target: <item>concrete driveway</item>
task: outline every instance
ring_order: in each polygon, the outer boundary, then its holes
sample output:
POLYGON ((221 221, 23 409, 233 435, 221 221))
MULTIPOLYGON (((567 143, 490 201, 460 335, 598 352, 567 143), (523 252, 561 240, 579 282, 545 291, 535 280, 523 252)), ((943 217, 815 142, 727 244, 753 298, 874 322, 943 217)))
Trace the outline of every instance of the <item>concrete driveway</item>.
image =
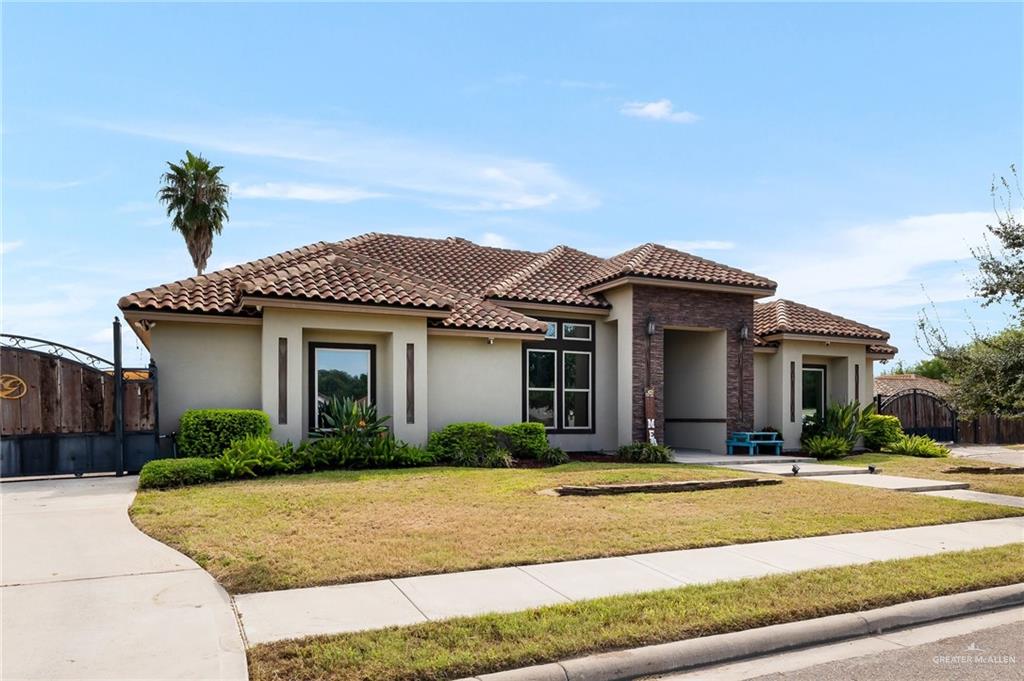
POLYGON ((997 445, 951 445, 950 449, 953 456, 1009 466, 1024 466, 1024 451, 1011 449, 997 445))
POLYGON ((190 559, 138 531, 126 515, 138 478, 133 477, 0 483, 0 522, 2 526, 0 586, 0 679, 247 679, 244 648, 229 597, 212 577, 190 559))

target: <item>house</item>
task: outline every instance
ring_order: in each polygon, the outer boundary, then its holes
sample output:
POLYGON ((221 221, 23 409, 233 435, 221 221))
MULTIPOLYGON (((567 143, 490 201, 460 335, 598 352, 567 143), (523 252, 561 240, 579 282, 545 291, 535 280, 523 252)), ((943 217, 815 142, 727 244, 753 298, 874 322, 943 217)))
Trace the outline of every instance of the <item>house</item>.
POLYGON ((271 416, 275 438, 299 441, 317 421, 317 404, 328 396, 372 400, 390 419, 397 437, 421 444, 430 432, 452 422, 481 421, 499 424, 529 420, 545 423, 553 443, 569 451, 604 450, 651 437, 675 447, 723 451, 727 431, 772 427, 781 430, 789 448, 798 446, 802 419, 833 401, 872 400, 873 362, 894 356, 886 332, 787 300, 759 303, 776 292, 775 281, 656 244, 646 244, 606 259, 562 245, 542 253, 481 246, 461 238, 429 239, 373 233, 334 243, 321 242, 241 265, 127 295, 118 302, 124 316, 151 353, 160 371, 159 398, 162 432, 173 431, 184 409, 206 407, 261 408, 271 416))
POLYGON ((951 392, 951 386, 943 381, 911 373, 899 373, 895 374, 883 374, 874 378, 874 394, 883 399, 892 397, 902 393, 917 391, 930 393, 944 400, 948 400, 951 392))

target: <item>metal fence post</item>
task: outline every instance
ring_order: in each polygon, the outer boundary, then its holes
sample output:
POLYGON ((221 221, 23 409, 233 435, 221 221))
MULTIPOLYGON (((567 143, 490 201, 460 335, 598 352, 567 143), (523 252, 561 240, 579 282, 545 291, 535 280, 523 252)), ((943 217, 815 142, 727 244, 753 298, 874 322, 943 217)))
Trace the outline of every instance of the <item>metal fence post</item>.
POLYGON ((114 387, 114 417, 116 448, 116 476, 124 476, 125 450, 126 452, 124 433, 124 382, 122 362, 121 325, 119 318, 115 317, 113 321, 114 387))

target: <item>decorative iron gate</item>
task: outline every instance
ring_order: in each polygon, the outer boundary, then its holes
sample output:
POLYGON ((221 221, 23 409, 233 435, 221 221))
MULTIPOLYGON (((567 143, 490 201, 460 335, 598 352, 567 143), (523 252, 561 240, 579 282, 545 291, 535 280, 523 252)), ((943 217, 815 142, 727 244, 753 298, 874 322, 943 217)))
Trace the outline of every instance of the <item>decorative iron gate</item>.
POLYGON ((113 472, 118 475, 139 470, 145 462, 159 455, 156 365, 151 362, 147 368, 126 368, 121 365, 120 321, 114 320, 114 362, 109 361, 78 349, 40 339, 6 334, 0 335, 0 462, 0 476, 5 477, 113 472))
POLYGON ((920 389, 909 389, 884 398, 878 396, 878 412, 895 416, 900 419, 903 429, 907 434, 928 436, 938 441, 953 442, 958 441, 958 426, 957 413, 953 407, 938 395, 929 391, 920 389))

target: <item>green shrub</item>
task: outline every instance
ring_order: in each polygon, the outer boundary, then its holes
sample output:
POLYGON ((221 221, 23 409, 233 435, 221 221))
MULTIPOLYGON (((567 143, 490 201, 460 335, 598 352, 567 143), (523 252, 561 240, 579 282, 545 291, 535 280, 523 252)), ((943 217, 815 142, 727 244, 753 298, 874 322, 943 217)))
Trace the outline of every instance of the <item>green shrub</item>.
POLYGON ((522 422, 496 427, 499 445, 507 449, 515 458, 539 459, 546 454, 549 448, 546 429, 543 424, 535 422, 522 422))
POLYGON ((377 407, 372 403, 356 401, 350 398, 340 400, 336 397, 332 397, 318 406, 318 421, 322 429, 312 432, 311 437, 329 436, 340 433, 358 435, 368 439, 377 437, 389 432, 386 422, 392 417, 388 416, 378 416, 377 407))
POLYGON ((489 466, 489 462, 497 461, 498 445, 495 428, 488 423, 454 423, 430 434, 427 449, 438 463, 445 463, 458 466, 483 467, 489 466))
POLYGON ((560 448, 556 447, 549 447, 545 452, 538 457, 538 460, 550 466, 560 465, 570 462, 569 456, 560 448))
POLYGON ((658 445, 647 442, 635 442, 631 444, 621 446, 618 450, 618 456, 621 460, 634 463, 668 463, 672 461, 672 450, 663 445, 658 445))
POLYGON ((280 445, 269 437, 249 435, 234 441, 219 456, 214 459, 222 476, 228 478, 263 475, 270 475, 292 471, 295 467, 291 443, 284 446, 280 445))
POLYGON ((849 453, 851 449, 851 446, 846 438, 840 435, 833 435, 822 434, 811 436, 804 441, 804 447, 809 454, 817 458, 829 459, 830 458, 839 458, 849 453))
POLYGON ((176 440, 178 452, 185 456, 217 456, 230 446, 232 442, 246 436, 268 436, 271 431, 270 419, 267 414, 259 410, 237 409, 194 409, 186 411, 181 417, 176 440))
POLYGON ((900 419, 895 416, 872 413, 863 417, 861 427, 865 447, 872 450, 879 450, 900 439, 904 435, 900 419))
POLYGON ((213 459, 198 457, 169 459, 157 459, 147 462, 140 471, 138 485, 139 489, 158 489, 214 482, 218 479, 218 469, 213 459))
POLYGON ((927 436, 913 435, 909 436, 905 435, 891 443, 884 449, 893 454, 929 458, 940 458, 949 456, 950 450, 927 436))

